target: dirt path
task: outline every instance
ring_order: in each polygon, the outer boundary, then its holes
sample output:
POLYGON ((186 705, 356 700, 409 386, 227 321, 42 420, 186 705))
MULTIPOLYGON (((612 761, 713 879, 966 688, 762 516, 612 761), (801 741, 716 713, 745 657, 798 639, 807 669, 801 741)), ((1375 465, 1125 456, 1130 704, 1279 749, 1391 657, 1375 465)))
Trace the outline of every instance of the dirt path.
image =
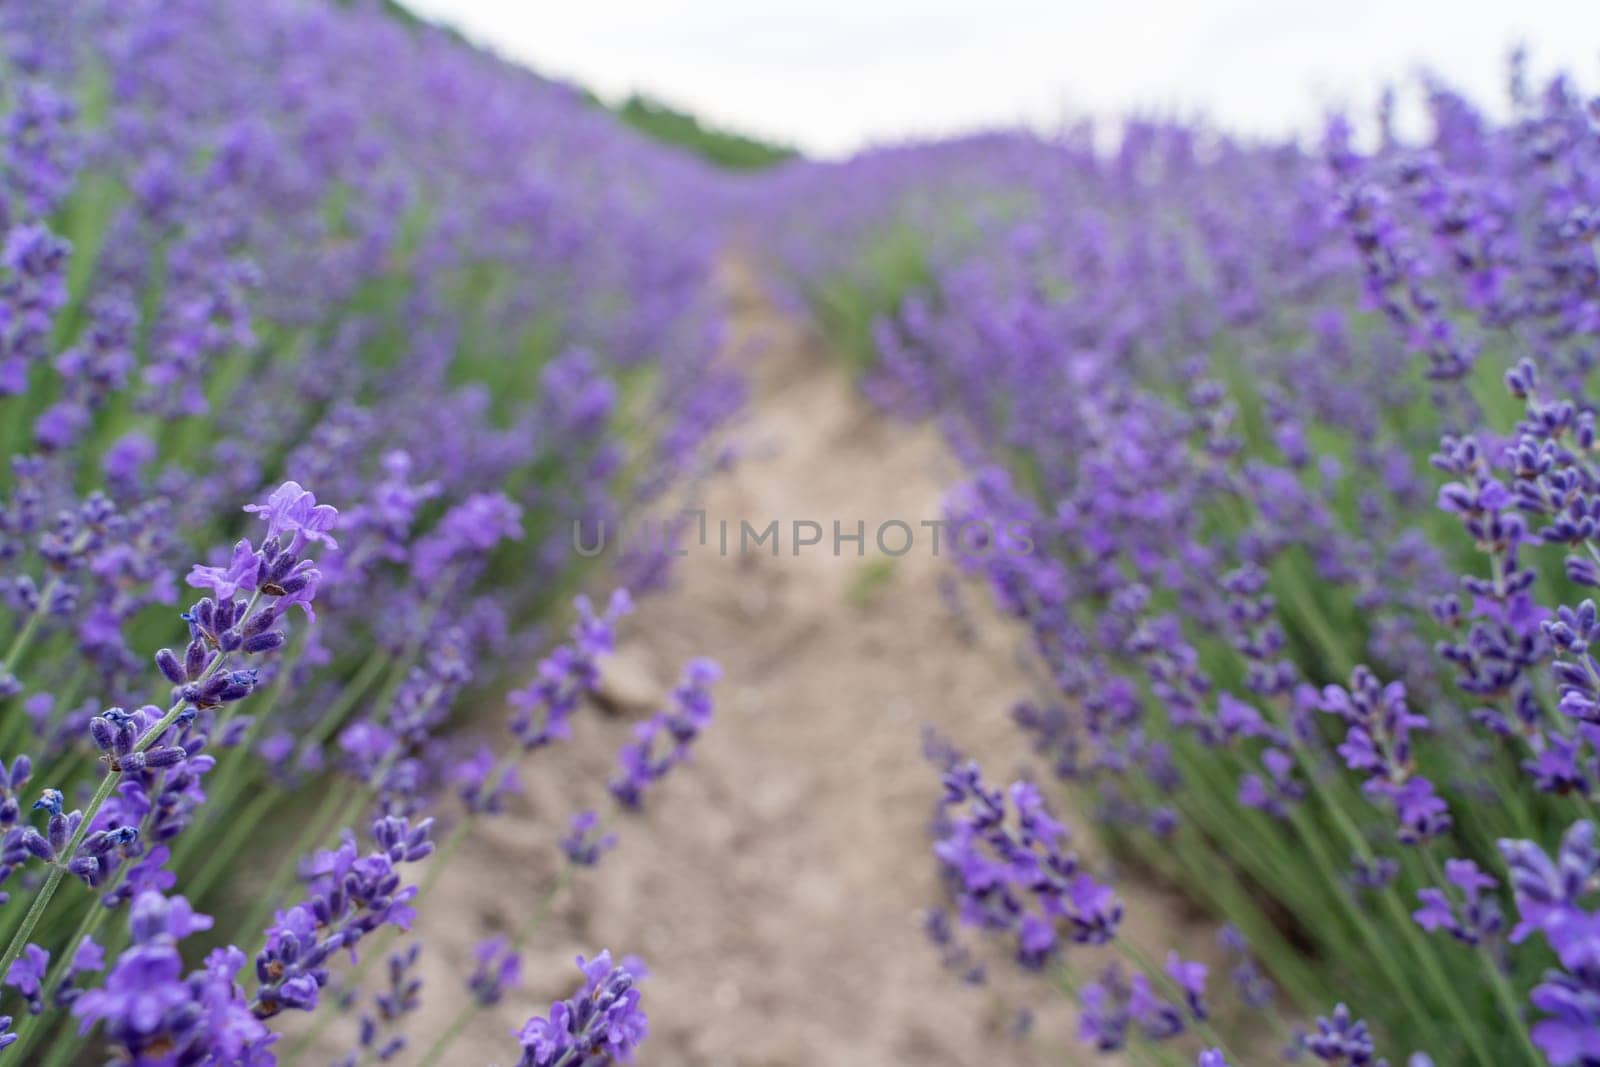
MULTIPOLYGON (((685 658, 709 653, 724 666, 717 720, 691 765, 666 782, 643 815, 621 825, 622 847, 563 896, 531 947, 527 983, 453 1049, 450 1064, 515 1063, 517 1048, 506 1032, 572 986, 571 956, 603 947, 640 954, 655 971, 644 987, 652 1033, 640 1061, 651 1067, 851 1067, 1072 1064, 1089 1058, 1070 1045, 1070 1013, 1051 1000, 1039 1040, 1022 1046, 1007 1036, 1015 1004, 1037 1001, 1044 991, 994 967, 997 986, 973 989, 941 969, 920 928, 920 912, 937 897, 925 829, 939 783, 918 750, 924 723, 948 732, 998 776, 1013 770, 1022 749, 1005 711, 1022 692, 1015 631, 986 612, 980 590, 968 591, 971 613, 958 618, 938 586, 951 569, 922 543, 888 567, 869 540, 866 560, 821 548, 800 555, 720 555, 713 546, 680 560, 671 589, 646 599, 628 625, 611 684, 628 704, 642 705, 665 691, 685 658)), ((957 475, 932 430, 889 421, 865 406, 813 336, 770 308, 747 275, 729 272, 734 352, 747 353, 755 389, 741 464, 705 487, 709 520, 794 521, 916 521, 939 517, 942 491, 957 475)), ((572 747, 529 760, 518 810, 475 836, 444 875, 424 928, 427 1016, 409 1029, 426 1034, 455 1008, 477 939, 513 927, 553 877, 551 824, 571 809, 602 802, 601 784, 626 725, 596 715, 583 722, 572 747)), ((1136 916, 1162 910, 1131 901, 1136 916)))

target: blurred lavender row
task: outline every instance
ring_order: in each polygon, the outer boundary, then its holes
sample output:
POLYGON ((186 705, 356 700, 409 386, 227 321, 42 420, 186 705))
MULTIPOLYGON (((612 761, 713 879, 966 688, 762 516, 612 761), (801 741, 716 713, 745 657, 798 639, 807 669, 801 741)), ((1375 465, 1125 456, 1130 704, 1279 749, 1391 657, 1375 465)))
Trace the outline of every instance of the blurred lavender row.
POLYGON ((780 212, 768 259, 787 298, 818 315, 886 411, 937 421, 971 476, 948 497, 950 516, 1033 529, 1036 554, 974 552, 964 563, 1027 628, 1045 679, 1014 715, 1032 772, 1008 791, 989 785, 952 737, 928 746, 945 784, 934 850, 950 899, 928 924, 945 964, 972 981, 983 969, 962 931, 998 936, 1047 993, 1067 986, 1087 1045, 1147 1062, 1256 1063, 1283 1057, 1333 1063, 1600 1064, 1593 829, 1600 778, 1600 663, 1591 655, 1600 557, 1594 402, 1600 339, 1600 105, 1562 76, 1536 84, 1520 54, 1511 62, 1509 120, 1496 120, 1433 78, 1421 84, 1429 130, 1416 142, 1392 132, 1393 96, 1376 117, 1336 115, 1305 144, 1249 143, 1200 124, 1137 120, 1110 132, 1080 125, 1055 138, 1005 133, 869 153, 843 166, 796 166, 771 185, 772 200, 813 210, 780 212), (1231 978, 1201 995, 1206 967, 1175 958, 1164 969, 1133 960, 1102 870, 1072 852, 1048 805, 1093 815, 1120 866, 1173 886, 1217 921, 1231 978))
MULTIPOLYGON (((140 1064, 260 1064, 322 1055, 345 1041, 352 1062, 420 1051, 445 1058, 450 1038, 511 985, 530 927, 499 945, 497 979, 461 975, 464 1020, 449 1033, 407 1038, 417 943, 402 940, 441 866, 477 820, 502 813, 526 753, 565 739, 630 600, 620 592, 601 610, 574 593, 597 580, 567 546, 570 520, 617 518, 720 463, 710 437, 741 401, 740 381, 718 363, 724 323, 709 282, 723 237, 702 190, 718 180, 692 159, 632 135, 569 89, 366 4, 23 1, 0 14, 0 448, 0 784, 6 1044, 19 1062, 66 1064, 84 1055, 140 1064), (448 727, 469 710, 504 707, 508 734, 488 757, 448 727), (287 1042, 279 1022, 307 1012, 317 1021, 287 1042)), ((583 972, 596 999, 538 1014, 522 1035, 524 1063, 576 1065, 628 1057, 643 1033, 635 968, 612 975, 604 953, 583 972)), ((619 736, 618 794, 641 803, 641 771, 665 774, 710 716, 711 665, 693 664, 686 712, 668 709, 676 755, 619 736)), ((604 781, 571 812, 589 830, 610 818, 604 781)), ((666 558, 630 558, 622 568, 646 586, 662 579, 666 558)))

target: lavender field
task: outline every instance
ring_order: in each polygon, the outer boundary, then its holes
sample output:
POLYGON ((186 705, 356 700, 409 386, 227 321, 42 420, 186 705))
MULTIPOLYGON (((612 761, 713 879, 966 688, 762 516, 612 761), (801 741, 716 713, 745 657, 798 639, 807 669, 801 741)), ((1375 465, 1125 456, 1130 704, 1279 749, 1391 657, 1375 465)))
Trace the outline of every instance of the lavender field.
POLYGON ((1552 69, 1508 44, 1501 99, 1481 99, 1430 73, 1283 137, 1154 115, 914 138, 825 159, 725 131, 639 97, 616 106, 386 4, 319 0, 8 0, 0 9, 0 641, 0 1063, 70 1065, 467 1064, 666 1067, 1600 1065, 1600 464, 1600 71, 1552 69))

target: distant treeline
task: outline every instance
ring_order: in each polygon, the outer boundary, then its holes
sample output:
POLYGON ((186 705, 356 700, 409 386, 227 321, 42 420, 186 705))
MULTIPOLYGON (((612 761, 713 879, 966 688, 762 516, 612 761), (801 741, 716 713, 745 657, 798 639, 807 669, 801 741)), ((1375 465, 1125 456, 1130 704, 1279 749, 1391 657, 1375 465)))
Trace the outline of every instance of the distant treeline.
POLYGON ((790 146, 774 144, 729 131, 707 127, 695 116, 645 96, 635 94, 613 109, 624 122, 653 138, 686 148, 718 165, 732 169, 759 169, 796 157, 799 153, 790 146))

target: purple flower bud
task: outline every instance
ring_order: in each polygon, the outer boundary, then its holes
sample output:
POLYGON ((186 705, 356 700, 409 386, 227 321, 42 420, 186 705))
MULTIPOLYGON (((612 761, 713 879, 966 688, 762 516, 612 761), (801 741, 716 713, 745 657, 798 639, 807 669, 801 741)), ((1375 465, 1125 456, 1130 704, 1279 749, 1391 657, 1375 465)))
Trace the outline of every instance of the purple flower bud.
POLYGON ((172 767, 183 761, 188 757, 188 753, 184 748, 176 746, 166 746, 164 747, 154 747, 142 753, 144 760, 144 765, 148 768, 155 769, 172 767))
POLYGON ((109 721, 103 717, 97 716, 90 721, 91 737, 97 749, 103 752, 111 751, 115 743, 116 731, 109 721))
POLYGON ((176 680, 174 684, 181 684, 186 679, 197 679, 202 675, 212 656, 211 651, 204 642, 197 638, 190 643, 186 651, 186 656, 182 669, 184 677, 176 680))
POLYGON ((47 840, 34 829, 29 827, 22 830, 21 844, 25 850, 38 858, 47 861, 53 861, 56 855, 56 851, 47 840))
POLYGON ((180 685, 187 681, 189 677, 185 667, 171 649, 163 648, 156 653, 155 662, 162 674, 174 685, 180 685))
POLYGON ((282 647, 285 641, 285 635, 280 631, 267 631, 244 639, 241 646, 242 651, 248 654, 257 654, 272 651, 282 647))

